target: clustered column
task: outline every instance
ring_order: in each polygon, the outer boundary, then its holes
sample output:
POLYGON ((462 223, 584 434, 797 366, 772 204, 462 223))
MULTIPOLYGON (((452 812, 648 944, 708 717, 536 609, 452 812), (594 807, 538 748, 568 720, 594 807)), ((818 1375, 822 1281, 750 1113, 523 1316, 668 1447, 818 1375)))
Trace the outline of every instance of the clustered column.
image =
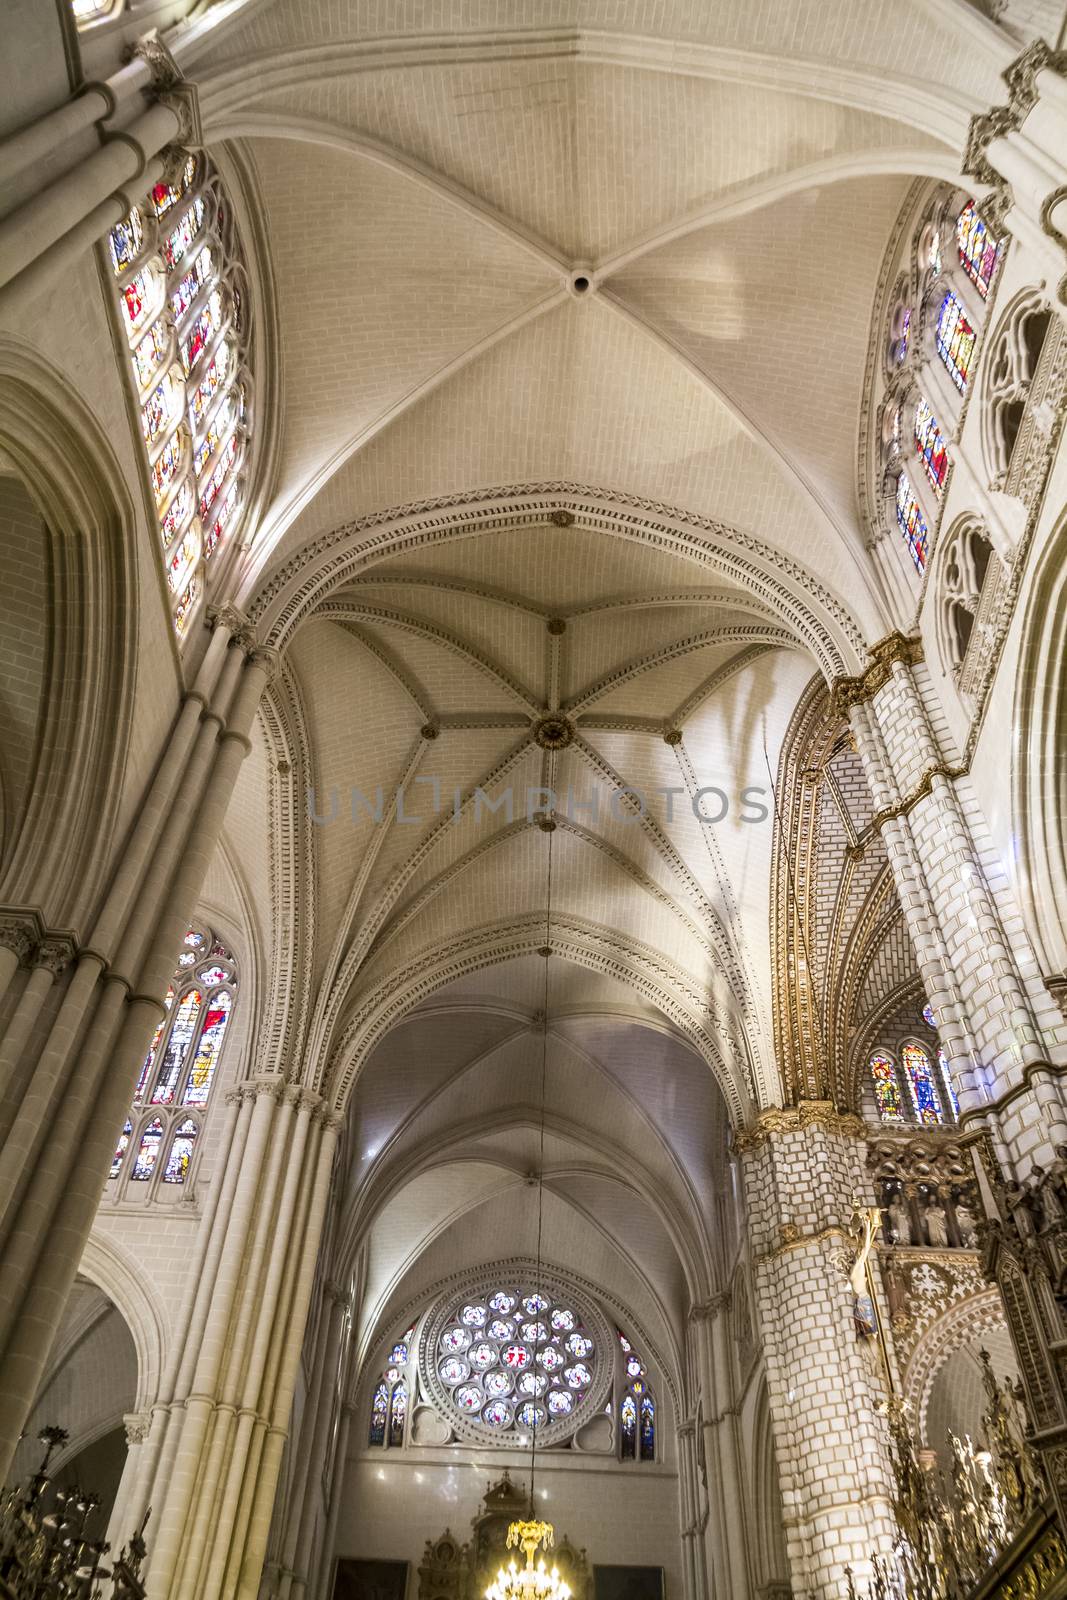
POLYGON ((5 1474, 40 1380, 90 1229, 117 1136, 154 1029, 164 1013, 163 996, 214 850, 261 696, 274 664, 274 653, 253 649, 235 612, 221 614, 194 684, 186 697, 111 882, 103 907, 85 940, 73 938, 66 970, 47 946, 21 971, 7 958, 6 1024, 0 1050, 14 1051, 20 1063, 0 1119, 0 1384, 0 1482, 5 1474))
POLYGON ((258 1591, 319 1247, 340 1118, 313 1094, 273 1077, 251 1080, 233 1092, 205 1217, 198 1232, 197 1257, 146 1441, 137 1454, 136 1483, 123 1492, 125 1516, 133 1527, 151 1505, 148 1581, 154 1600, 189 1600, 206 1595, 255 1596, 258 1591))
POLYGON ((701 1390, 706 1404, 702 1420, 704 1432, 704 1452, 708 1481, 709 1513, 705 1551, 707 1565, 712 1577, 713 1596, 747 1596, 750 1591, 745 1536, 744 1496, 737 1436, 737 1410, 734 1399, 727 1314, 731 1300, 725 1292, 693 1310, 692 1319, 696 1335, 701 1390))
POLYGON ((1049 1063, 1047 1036, 1061 1030, 1051 999, 1045 996, 1005 877, 992 888, 988 872, 994 863, 978 849, 957 785, 939 747, 916 679, 906 640, 885 656, 886 673, 851 696, 850 724, 878 807, 876 821, 884 840, 906 920, 959 1095, 963 1124, 979 1119, 990 1128, 1000 1159, 1012 1164, 1026 1157, 1049 1161, 1055 1145, 1067 1139, 1067 1119, 1056 1073, 1049 1063))
POLYGON ((870 1576, 872 1556, 889 1553, 895 1533, 883 1423, 876 1409, 885 1396, 878 1363, 878 1346, 860 1338, 855 1325, 850 1284, 849 1196, 865 1192, 863 1128, 856 1118, 840 1115, 829 1102, 803 1102, 797 1109, 764 1111, 753 1128, 735 1139, 742 1162, 753 1252, 754 1278, 766 1363, 771 1418, 782 1488, 788 1551, 796 1600, 837 1600, 845 1590, 844 1568, 849 1565, 859 1580, 870 1576))

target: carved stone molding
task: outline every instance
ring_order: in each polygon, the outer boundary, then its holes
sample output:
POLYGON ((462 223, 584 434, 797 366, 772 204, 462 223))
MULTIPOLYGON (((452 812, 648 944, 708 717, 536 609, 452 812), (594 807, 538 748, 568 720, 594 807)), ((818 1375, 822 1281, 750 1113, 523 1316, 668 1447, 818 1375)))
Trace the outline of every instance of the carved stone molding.
POLYGON ((125 1414, 123 1420, 128 1448, 144 1443, 148 1436, 151 1428, 152 1418, 151 1413, 143 1412, 125 1414))
POLYGON ((31 952, 38 944, 38 931, 36 921, 30 914, 24 916, 14 915, 0 917, 0 947, 12 949, 21 964, 25 964, 31 952))
POLYGON ((831 689, 831 714, 846 718, 850 707, 869 701, 889 680, 895 664, 913 665, 923 659, 921 638, 907 637, 895 631, 869 648, 872 664, 857 676, 836 678, 831 689))
POLYGON ((32 960, 34 966, 48 970, 54 979, 59 977, 77 954, 77 943, 71 935, 51 935, 40 942, 35 949, 32 960))
POLYGON ((126 55, 127 61, 142 60, 149 69, 152 85, 157 91, 169 89, 184 81, 184 73, 157 29, 153 28, 137 39, 130 46, 126 55))
POLYGON ((158 98, 160 103, 170 108, 178 118, 178 127, 174 141, 186 149, 203 147, 203 135, 197 88, 194 83, 182 81, 160 92, 158 98))
MULTIPOLYGON (((780 1238, 779 1244, 754 1256, 755 1264, 760 1265, 796 1250, 807 1248, 812 1245, 835 1241, 851 1244, 848 1233, 842 1226, 831 1224, 824 1228, 805 1233, 795 1223, 784 1223, 779 1226, 780 1238)), ((849 1266, 854 1256, 850 1250, 844 1253, 849 1256, 849 1266)), ((843 1272, 847 1277, 847 1269, 843 1265, 843 1272)))
POLYGON ((692 1305, 688 1313, 689 1321, 694 1322, 706 1320, 712 1320, 725 1310, 729 1309, 731 1298, 729 1290, 725 1290, 712 1296, 708 1300, 692 1305))
POLYGON ((255 630, 247 615, 232 603, 218 607, 208 606, 206 613, 206 619, 211 628, 223 627, 229 632, 235 641, 251 652, 256 648, 257 640, 255 630))
POLYGON ((951 767, 943 763, 937 763, 926 770, 912 792, 896 806, 884 808, 873 816, 870 826, 872 830, 879 831, 890 821, 898 820, 910 813, 911 810, 932 792, 933 781, 939 777, 952 781, 966 775, 969 770, 967 766, 951 767))
POLYGON ((962 171, 982 183, 997 185, 1002 181, 1000 175, 986 159, 986 149, 995 138, 1004 137, 1020 128, 1039 98, 1036 82, 1037 73, 1045 69, 1062 74, 1067 68, 1067 53, 1055 51, 1041 38, 1029 45, 1004 72, 1003 76, 1009 90, 1009 104, 991 108, 988 112, 977 114, 971 120, 963 156, 962 171))
POLYGON ((860 1117, 852 1113, 839 1111, 833 1102, 828 1100, 801 1101, 797 1106, 781 1108, 774 1107, 761 1112, 751 1126, 733 1133, 733 1151, 740 1154, 759 1148, 775 1135, 813 1129, 845 1137, 863 1139, 866 1133, 865 1124, 860 1117))

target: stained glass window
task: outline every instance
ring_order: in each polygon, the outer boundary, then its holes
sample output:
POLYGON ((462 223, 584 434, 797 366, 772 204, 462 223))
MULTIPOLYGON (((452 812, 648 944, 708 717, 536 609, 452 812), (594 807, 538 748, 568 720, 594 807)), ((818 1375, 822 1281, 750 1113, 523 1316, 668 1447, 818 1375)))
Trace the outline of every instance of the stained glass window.
POLYGON ((941 1124, 943 1120, 942 1106, 926 1052, 919 1045, 907 1044, 901 1048, 901 1062, 917 1117, 920 1122, 930 1124, 941 1124))
POLYGON ((196 1122, 187 1119, 178 1126, 176 1134, 172 1142, 170 1152, 163 1175, 163 1181, 167 1183, 182 1184, 186 1181, 198 1130, 196 1122))
POLYGON ((232 534, 244 509, 250 436, 247 289, 235 224, 218 175, 204 155, 185 154, 180 171, 159 184, 110 232, 109 251, 124 327, 131 349, 131 371, 141 415, 147 466, 159 518, 164 563, 176 632, 182 636, 205 591, 205 563, 232 534))
MULTIPOLYGON (((164 1000, 164 1011, 144 1060, 133 1097, 135 1120, 146 1097, 153 1114, 148 1129, 160 1128, 158 1139, 153 1132, 153 1153, 144 1155, 141 1146, 128 1181, 146 1182, 155 1175, 157 1160, 162 1168, 157 1181, 167 1185, 185 1184, 202 1121, 190 1118, 188 1107, 206 1107, 235 1001, 237 974, 235 959, 206 926, 188 928, 173 979, 164 1000)), ((118 1176, 122 1167, 121 1154, 117 1150, 111 1176, 118 1176)))
POLYGON ((910 340, 911 308, 906 306, 899 315, 898 332, 892 347, 892 360, 894 365, 901 366, 907 358, 910 340))
POLYGON ((646 1366, 630 1340, 617 1328, 623 1370, 621 1397, 618 1404, 620 1451, 623 1459, 649 1461, 655 1458, 655 1403, 648 1383, 646 1366))
POLYGON ((920 397, 915 407, 914 422, 914 440, 928 477, 939 498, 943 492, 948 463, 947 448, 943 434, 934 416, 932 409, 926 397, 920 397))
POLYGON ((655 1406, 651 1395, 646 1393, 641 1397, 640 1408, 640 1450, 641 1458, 650 1460, 654 1458, 655 1440, 655 1406))
POLYGON ((199 988, 194 987, 187 991, 178 1006, 170 1031, 166 1047, 163 1053, 156 1083, 151 1098, 153 1104, 168 1104, 173 1102, 178 1076, 195 1032, 203 1002, 203 995, 199 988))
POLYGON ((956 386, 962 393, 965 389, 971 375, 976 339, 975 330, 964 314, 963 306, 955 294, 950 291, 945 294, 938 314, 936 334, 936 348, 956 386))
POLYGON ((999 244, 992 236, 972 200, 966 204, 957 219, 956 230, 960 263, 983 297, 987 299, 996 271, 999 254, 999 244))
POLYGON ((117 1178, 133 1132, 132 1122, 127 1118, 120 1136, 112 1160, 109 1176, 109 1180, 117 1178))
POLYGON ((390 1412, 389 1436, 391 1445, 399 1445, 403 1441, 407 1407, 407 1384, 402 1378, 393 1387, 390 1412))
POLYGON ((929 1003, 923 1005, 922 1015, 925 1022, 932 1028, 936 1029, 937 1025, 936 1018, 933 1010, 929 1003))
POLYGON ((410 1396, 407 1376, 411 1360, 411 1348, 416 1328, 413 1324, 399 1341, 393 1345, 388 1363, 372 1396, 369 1438, 370 1445, 400 1446, 403 1442, 410 1396))
POLYGON ((895 1067, 891 1057, 878 1051, 870 1059, 870 1069, 880 1116, 883 1122, 900 1123, 904 1121, 903 1104, 895 1067))
POLYGON ((446 1317, 437 1337, 436 1372, 455 1410, 496 1434, 539 1429, 576 1414, 594 1385, 599 1362, 596 1344, 576 1307, 553 1292, 510 1282, 494 1289, 484 1298, 457 1305, 446 1317))
POLYGON ((897 480, 896 495, 896 516, 917 570, 921 573, 925 568, 928 540, 928 527, 907 473, 901 470, 897 480))
POLYGON ((158 1116, 147 1124, 142 1134, 131 1176, 132 1181, 146 1181, 150 1179, 156 1165, 164 1135, 164 1126, 162 1120, 158 1116))
POLYGON ((232 1003, 232 996, 228 990, 219 988, 206 1012, 203 1026, 182 1102, 187 1105, 204 1105, 207 1100, 215 1067, 223 1041, 232 1003))
POLYGON ((384 1445, 389 1409, 389 1387, 383 1380, 376 1388, 372 1402, 371 1419, 368 1442, 372 1445, 384 1445))
POLYGON ((626 1393, 619 1406, 621 1445, 621 1452, 623 1460, 636 1458, 637 1408, 636 1402, 632 1394, 626 1393))

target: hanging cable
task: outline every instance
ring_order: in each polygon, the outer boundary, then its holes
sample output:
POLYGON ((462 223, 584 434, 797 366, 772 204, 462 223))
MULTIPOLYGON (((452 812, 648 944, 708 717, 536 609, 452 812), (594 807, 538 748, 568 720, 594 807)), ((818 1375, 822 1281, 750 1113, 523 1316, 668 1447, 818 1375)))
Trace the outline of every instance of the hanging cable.
MULTIPOLYGON (((539 1102, 539 1146, 537 1176, 537 1217, 535 1294, 544 1299, 541 1281, 543 1223, 545 1138, 549 999, 549 966, 551 954, 551 907, 552 901, 553 827, 544 829, 548 838, 545 941, 542 951, 545 965, 543 991, 541 1064, 539 1102)), ((539 1395, 535 1392, 532 1397, 533 1421, 531 1441, 530 1518, 535 1521, 535 1483, 538 1421, 541 1409, 539 1395)), ((539 1337, 534 1341, 534 1370, 538 1365, 538 1351, 544 1341, 539 1337)), ((540 1309, 537 1314, 537 1327, 542 1328, 540 1309)))

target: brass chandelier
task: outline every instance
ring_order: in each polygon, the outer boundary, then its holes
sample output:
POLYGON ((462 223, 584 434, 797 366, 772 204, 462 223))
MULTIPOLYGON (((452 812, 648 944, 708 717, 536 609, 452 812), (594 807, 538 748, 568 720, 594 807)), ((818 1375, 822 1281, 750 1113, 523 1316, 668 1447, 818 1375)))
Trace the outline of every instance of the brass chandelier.
MULTIPOLYGON (((537 1414, 535 1409, 531 1438, 530 1519, 513 1522, 509 1527, 506 1544, 508 1549, 522 1548, 526 1557, 525 1567, 519 1567, 514 1558, 499 1568, 495 1579, 485 1592, 485 1600, 570 1600, 571 1590, 554 1565, 549 1571, 542 1552, 535 1565, 534 1557, 540 1546, 546 1552, 554 1543, 554 1527, 550 1522, 536 1519, 534 1497, 537 1443, 537 1414)), ((539 952, 545 960, 545 967, 540 1100, 540 1150, 537 1175, 537 1280, 534 1286, 539 1289, 542 1249, 543 1201, 549 986, 548 963, 551 953, 552 834, 556 825, 547 817, 539 825, 548 836, 548 858, 546 892, 546 942, 539 952)))

